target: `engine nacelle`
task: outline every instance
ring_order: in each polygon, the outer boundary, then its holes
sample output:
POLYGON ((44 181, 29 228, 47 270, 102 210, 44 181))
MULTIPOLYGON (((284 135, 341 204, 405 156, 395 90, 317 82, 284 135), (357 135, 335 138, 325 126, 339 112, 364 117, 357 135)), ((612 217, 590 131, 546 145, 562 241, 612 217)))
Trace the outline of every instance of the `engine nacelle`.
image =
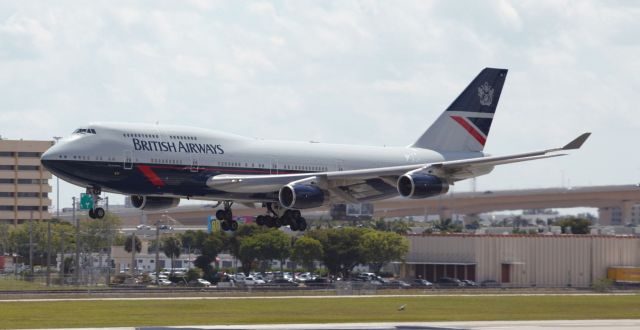
POLYGON ((288 209, 302 209, 318 207, 323 205, 325 198, 324 192, 318 187, 314 185, 302 184, 295 184, 293 185, 287 185, 281 188, 279 192, 279 201, 282 206, 288 209))
POLYGON ((135 195, 131 195, 131 202, 133 206, 139 209, 146 210, 160 210, 174 207, 178 206, 180 199, 176 198, 168 197, 158 197, 135 195))
POLYGON ((397 185, 398 191, 401 196, 415 199, 420 198, 425 198, 447 193, 449 189, 449 184, 442 179, 436 176, 416 173, 417 174, 406 174, 401 176, 398 180, 397 185))

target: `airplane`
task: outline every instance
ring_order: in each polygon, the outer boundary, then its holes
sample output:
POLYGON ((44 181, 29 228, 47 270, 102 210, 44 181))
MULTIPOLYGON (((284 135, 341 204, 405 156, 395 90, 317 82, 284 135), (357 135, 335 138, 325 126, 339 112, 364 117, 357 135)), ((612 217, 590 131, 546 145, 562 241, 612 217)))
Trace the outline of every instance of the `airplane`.
POLYGON ((45 152, 41 158, 42 164, 59 178, 85 188, 94 198, 94 207, 88 212, 91 218, 102 218, 106 212, 97 203, 102 191, 131 195, 132 206, 145 210, 159 210, 177 206, 181 198, 216 201, 224 206, 215 212, 223 230, 236 230, 239 224, 233 219, 232 206, 234 202, 249 205, 261 203, 267 214, 256 217, 256 224, 271 227, 289 226, 291 230, 304 231, 308 226, 300 211, 336 203, 361 203, 401 196, 407 198, 428 198, 446 193, 455 182, 487 174, 497 165, 564 156, 566 151, 580 148, 591 134, 586 132, 562 147, 502 156, 490 156, 483 152, 508 70, 495 68, 484 68, 453 102, 415 142, 405 147, 385 147, 267 140, 252 138, 211 130, 190 127, 128 123, 93 123, 78 129, 45 152))

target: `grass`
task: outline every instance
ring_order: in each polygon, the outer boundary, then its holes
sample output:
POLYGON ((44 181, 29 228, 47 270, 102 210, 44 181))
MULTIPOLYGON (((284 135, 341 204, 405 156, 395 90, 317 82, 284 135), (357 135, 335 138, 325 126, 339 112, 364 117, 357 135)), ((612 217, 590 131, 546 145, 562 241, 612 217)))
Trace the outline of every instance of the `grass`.
POLYGON ((597 296, 570 296, 473 296, 469 297, 441 296, 407 297, 325 298, 224 299, 220 300, 76 301, 42 302, 0 302, 0 328, 120 327, 125 326, 158 326, 236 324, 321 323, 351 322, 435 321, 493 320, 542 320, 565 319, 624 319, 640 317, 640 295, 624 296, 605 295, 597 296), (400 305, 407 305, 404 311, 396 310, 400 305))
MULTIPOLYGON (((46 286, 46 283, 44 278, 39 277, 35 279, 32 282, 23 280, 4 277, 0 277, 0 291, 22 291, 45 290, 62 290, 81 289, 85 289, 98 290, 105 287, 103 286, 94 286, 90 287, 84 286, 73 286, 69 285, 65 286, 53 285, 49 287, 46 286)), ((53 276, 52 275, 52 283, 56 277, 53 276)))

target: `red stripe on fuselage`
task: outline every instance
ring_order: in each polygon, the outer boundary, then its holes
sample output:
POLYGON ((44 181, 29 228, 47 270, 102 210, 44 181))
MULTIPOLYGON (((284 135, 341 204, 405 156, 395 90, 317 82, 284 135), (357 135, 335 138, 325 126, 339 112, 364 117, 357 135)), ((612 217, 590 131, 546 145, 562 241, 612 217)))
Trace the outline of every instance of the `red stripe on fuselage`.
POLYGON ((451 116, 451 118, 457 122, 459 124, 469 133, 483 146, 484 146, 486 142, 486 138, 479 132, 468 122, 462 117, 458 116, 451 116))
POLYGON ((165 184, 162 180, 149 166, 145 165, 137 165, 138 169, 146 176, 153 185, 158 186, 164 186, 165 184))

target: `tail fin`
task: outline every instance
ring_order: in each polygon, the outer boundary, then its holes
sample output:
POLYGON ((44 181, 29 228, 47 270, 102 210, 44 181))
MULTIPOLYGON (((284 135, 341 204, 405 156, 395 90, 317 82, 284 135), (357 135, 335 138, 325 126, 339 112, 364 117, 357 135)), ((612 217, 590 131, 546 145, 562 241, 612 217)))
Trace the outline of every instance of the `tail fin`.
POLYGON ((411 147, 429 149, 441 151, 482 151, 489 133, 492 121, 507 74, 508 69, 485 68, 478 75, 443 113, 411 147))

